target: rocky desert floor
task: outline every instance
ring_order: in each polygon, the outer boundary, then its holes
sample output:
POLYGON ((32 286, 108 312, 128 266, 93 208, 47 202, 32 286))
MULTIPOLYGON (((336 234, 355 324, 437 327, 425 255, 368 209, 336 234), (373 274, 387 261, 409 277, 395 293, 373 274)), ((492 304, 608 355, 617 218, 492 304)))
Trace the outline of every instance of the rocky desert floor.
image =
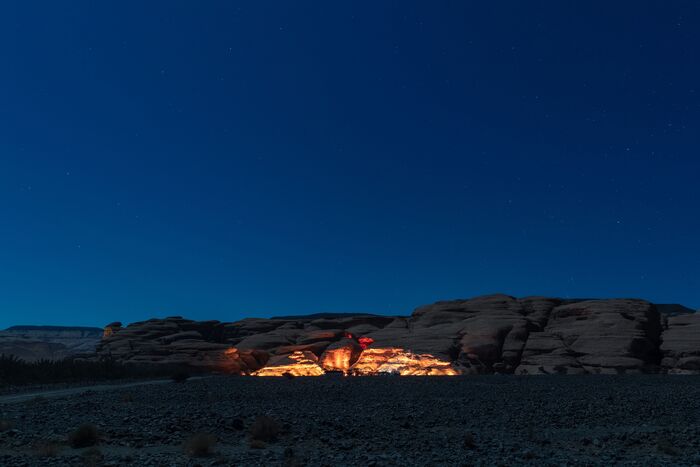
POLYGON ((51 393, 23 400, 7 395, 0 397, 0 466, 64 465, 161 466, 229 465, 242 466, 284 466, 531 465, 700 465, 700 376, 566 376, 400 377, 388 376, 353 378, 328 376, 317 378, 212 377, 179 383, 171 382, 51 393), (82 425, 83 431, 71 436, 82 425))

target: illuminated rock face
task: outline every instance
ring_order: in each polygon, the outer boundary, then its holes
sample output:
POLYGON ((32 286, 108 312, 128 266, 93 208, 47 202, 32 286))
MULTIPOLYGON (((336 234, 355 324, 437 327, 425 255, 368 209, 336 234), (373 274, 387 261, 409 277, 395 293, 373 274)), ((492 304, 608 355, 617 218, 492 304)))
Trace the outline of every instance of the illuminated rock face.
POLYGON ((349 371, 351 367, 358 359, 363 351, 361 345, 351 339, 345 339, 330 345, 322 355, 320 361, 321 366, 327 371, 341 371, 345 373, 349 371))
POLYGON ((298 351, 289 355, 273 357, 268 363, 268 365, 252 373, 253 376, 283 376, 287 375, 298 376, 320 376, 325 374, 324 370, 319 366, 317 357, 313 353, 306 351, 298 351))
POLYGON ((449 362, 442 361, 429 354, 417 354, 398 348, 383 348, 360 350, 359 358, 354 364, 350 364, 354 350, 351 345, 346 344, 327 351, 322 358, 320 363, 311 352, 295 352, 287 356, 281 356, 272 358, 267 366, 253 373, 254 376, 283 376, 288 374, 295 376, 321 376, 327 371, 341 371, 347 375, 366 376, 385 374, 395 374, 403 376, 452 376, 460 374, 449 362))
POLYGON ((442 361, 429 354, 418 354, 399 348, 379 348, 364 350, 358 361, 350 370, 351 374, 358 375, 393 374, 404 376, 452 376, 460 374, 449 362, 442 361))

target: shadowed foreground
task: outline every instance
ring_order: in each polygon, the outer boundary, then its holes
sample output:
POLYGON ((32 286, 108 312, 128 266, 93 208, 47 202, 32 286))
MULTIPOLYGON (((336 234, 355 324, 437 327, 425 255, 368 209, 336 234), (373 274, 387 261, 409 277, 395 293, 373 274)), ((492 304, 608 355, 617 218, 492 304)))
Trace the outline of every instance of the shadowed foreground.
POLYGON ((85 392, 61 398, 36 398, 25 402, 0 405, 0 465, 266 465, 568 465, 692 465, 700 461, 700 429, 697 424, 700 405, 700 377, 691 376, 620 376, 484 377, 251 378, 225 377, 85 392), (97 435, 86 427, 70 436, 79 426, 93 424, 97 435))

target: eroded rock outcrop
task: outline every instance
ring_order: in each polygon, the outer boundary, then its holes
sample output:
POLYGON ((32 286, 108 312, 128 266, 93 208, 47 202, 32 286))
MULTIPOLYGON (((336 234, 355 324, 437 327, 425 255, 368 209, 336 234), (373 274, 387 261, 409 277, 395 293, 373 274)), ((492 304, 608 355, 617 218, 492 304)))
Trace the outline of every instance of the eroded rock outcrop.
POLYGON ((542 297, 517 298, 500 294, 461 300, 444 301, 420 307, 407 317, 367 315, 325 315, 246 319, 232 323, 213 321, 193 321, 178 317, 145 321, 124 327, 112 323, 97 351, 98 357, 109 356, 126 363, 189 365, 196 368, 242 374, 280 374, 303 362, 306 369, 299 369, 299 374, 334 371, 364 374, 362 368, 381 367, 387 370, 411 374, 409 368, 432 365, 446 374, 445 365, 462 374, 479 373, 515 373, 520 374, 649 372, 662 368, 674 372, 700 371, 700 321, 694 315, 660 316, 656 306, 643 300, 564 300, 542 297))
POLYGON ((187 320, 180 317, 171 317, 164 319, 155 319, 134 323, 124 328, 120 328, 111 332, 105 332, 103 340, 97 347, 97 358, 112 358, 121 363, 146 366, 153 365, 182 366, 205 371, 217 371, 236 374, 249 374, 264 366, 269 358, 268 352, 252 349, 238 349, 226 341, 226 333, 224 324, 214 321, 197 321, 187 320))
POLYGON ((422 353, 427 353, 453 361, 467 372, 488 373, 495 371, 511 373, 517 365, 530 332, 541 329, 549 314, 560 301, 555 299, 532 297, 520 299, 505 295, 491 295, 465 300, 444 301, 418 308, 410 318, 398 318, 384 329, 368 334, 374 341, 374 347, 399 347, 422 353))
POLYGON ((554 373, 632 373, 646 371, 654 371, 660 360, 659 348, 661 333, 660 315, 654 305, 644 300, 592 300, 555 307, 551 313, 543 332, 531 334, 516 373, 523 374, 554 373))
POLYGON ((662 337, 661 351, 663 356, 662 365, 668 372, 678 374, 696 374, 700 373, 700 313, 693 314, 682 314, 675 316, 668 317, 662 337))

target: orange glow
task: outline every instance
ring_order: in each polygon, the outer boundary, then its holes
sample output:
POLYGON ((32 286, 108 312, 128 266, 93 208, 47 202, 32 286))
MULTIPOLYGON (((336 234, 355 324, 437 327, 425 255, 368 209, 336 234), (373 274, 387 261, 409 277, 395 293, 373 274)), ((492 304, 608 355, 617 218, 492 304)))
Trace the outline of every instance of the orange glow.
POLYGON ((367 337, 360 337, 358 340, 359 345, 363 348, 361 349, 367 349, 374 341, 374 339, 367 337))
MULTIPOLYGON (((370 348, 362 351, 357 361, 351 365, 353 354, 352 347, 341 347, 327 350, 320 361, 311 351, 296 351, 291 354, 275 356, 268 362, 266 366, 252 373, 253 376, 322 376, 328 371, 341 371, 347 375, 364 376, 383 374, 395 374, 403 376, 453 376, 461 374, 447 361, 443 361, 430 354, 417 354, 401 348, 370 348)), ((230 358, 237 358, 237 351, 234 347, 225 351, 230 358)))
POLYGON ((253 376, 284 376, 288 374, 295 376, 320 376, 326 373, 319 365, 317 357, 312 353, 307 351, 296 351, 289 355, 275 357, 268 362, 268 365, 252 373, 253 376))
POLYGON ((460 373, 448 362, 440 360, 429 354, 418 354, 399 348, 374 348, 364 350, 356 364, 349 370, 354 375, 398 374, 404 376, 454 376, 460 373))
MULTIPOLYGON (((338 371, 347 372, 350 368, 351 362, 353 358, 353 348, 349 346, 326 350, 322 356, 320 364, 325 371, 338 371)), ((355 352, 355 359, 357 356, 357 352, 355 352)))

